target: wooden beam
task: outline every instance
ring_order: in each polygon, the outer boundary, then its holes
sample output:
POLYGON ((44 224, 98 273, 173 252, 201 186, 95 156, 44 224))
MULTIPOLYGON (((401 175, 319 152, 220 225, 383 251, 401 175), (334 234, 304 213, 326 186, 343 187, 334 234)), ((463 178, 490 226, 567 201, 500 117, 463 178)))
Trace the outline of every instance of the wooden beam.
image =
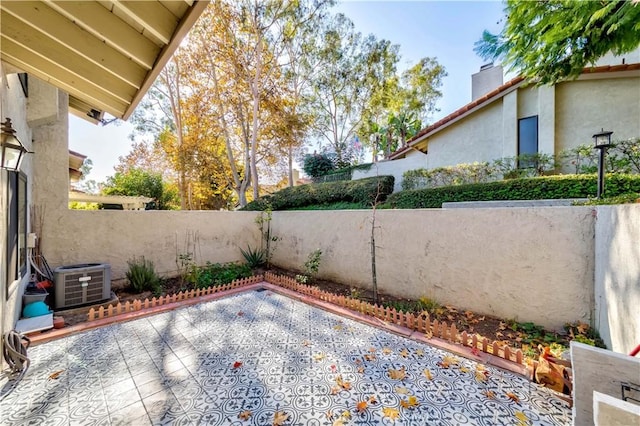
POLYGON ((161 71, 170 59, 173 54, 180 44, 183 39, 188 33, 209 4, 209 0, 198 0, 193 5, 186 13, 172 37, 171 43, 165 47, 161 53, 155 66, 152 71, 148 74, 147 78, 136 95, 122 118, 126 121, 133 111, 154 82, 161 71))
POLYGON ((57 0, 47 3, 53 8, 88 31, 140 65, 148 70, 152 68, 160 51, 160 47, 151 41, 104 7, 94 1, 60 1, 57 0))
POLYGON ((56 86, 69 93, 94 105, 96 109, 105 111, 116 117, 121 117, 130 104, 115 97, 110 93, 104 90, 100 85, 93 82, 88 82, 75 74, 48 59, 29 50, 2 35, 1 40, 3 61, 13 65, 35 76, 56 86))
MULTIPOLYGON (((94 64, 72 50, 36 30, 23 25, 16 19, 2 10, 0 17, 2 24, 0 31, 4 39, 12 41, 24 51, 30 51, 52 63, 56 64, 60 67, 117 98, 128 103, 135 95, 137 88, 121 80, 105 69, 94 64)), ((5 45, 1 49, 5 51, 5 45)), ((17 51, 18 57, 21 52, 17 51)), ((46 68, 42 70, 46 72, 46 68)))
POLYGON ((118 10, 142 25, 145 32, 149 32, 165 44, 169 44, 179 21, 169 10, 156 1, 138 1, 122 0, 114 3, 114 13, 118 14, 118 10))
POLYGON ((168 10, 178 19, 182 18, 186 11, 193 3, 192 1, 176 0, 160 0, 160 4, 168 10))
POLYGON ((2 33, 20 33, 28 38, 29 33, 36 30, 40 33, 44 34, 68 49, 72 50, 83 58, 100 67, 109 73, 127 83, 134 89, 139 88, 147 73, 145 69, 92 35, 54 10, 38 2, 4 2, 2 10, 2 33), (31 26, 35 30, 29 30, 27 26, 31 26), (3 28, 7 25, 11 28, 3 28))

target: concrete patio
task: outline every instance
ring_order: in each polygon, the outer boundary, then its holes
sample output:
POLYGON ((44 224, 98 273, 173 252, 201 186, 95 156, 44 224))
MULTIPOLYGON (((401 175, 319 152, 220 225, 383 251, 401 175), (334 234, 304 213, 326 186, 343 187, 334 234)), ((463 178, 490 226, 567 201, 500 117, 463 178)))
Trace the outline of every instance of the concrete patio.
POLYGON ((211 302, 198 304, 123 323, 117 323, 35 346, 28 351, 33 364, 14 392, 0 403, 1 424, 92 425, 122 424, 293 425, 366 425, 385 424, 408 425, 485 425, 508 424, 571 425, 571 411, 566 403, 547 390, 513 373, 476 363, 436 348, 325 311, 268 290, 250 290, 211 302), (282 423, 273 422, 279 416, 282 423))

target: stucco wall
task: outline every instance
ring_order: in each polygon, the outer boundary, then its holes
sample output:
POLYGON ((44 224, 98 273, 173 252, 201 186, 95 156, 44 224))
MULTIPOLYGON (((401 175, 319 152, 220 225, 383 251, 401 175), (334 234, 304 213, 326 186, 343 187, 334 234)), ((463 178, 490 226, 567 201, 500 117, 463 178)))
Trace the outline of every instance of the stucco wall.
POLYGON ((628 78, 614 78, 606 80, 582 80, 563 83, 556 86, 556 152, 583 144, 593 144, 592 134, 599 132, 603 128, 614 132, 612 136, 613 140, 627 139, 640 136, 640 77, 628 78))
POLYGON ((595 303, 596 309, 594 322, 608 348, 621 353, 629 353, 640 341, 640 204, 614 206, 598 206, 595 230, 596 239, 595 250, 595 303))
MULTIPOLYGON (((591 208, 584 207, 533 208, 382 210, 376 212, 376 231, 378 284, 380 291, 397 296, 410 298, 431 297, 441 303, 521 321, 531 321, 559 330, 565 323, 578 320, 589 321, 592 301, 594 260, 594 221, 591 208)), ((274 253, 274 262, 280 266, 301 270, 309 253, 318 248, 324 251, 319 273, 323 277, 366 288, 371 286, 371 260, 370 255, 371 211, 320 211, 316 212, 273 212, 273 235, 281 238, 274 253)))
POLYGON ((451 166, 462 163, 489 161, 502 157, 502 138, 498 128, 502 122, 502 101, 497 101, 489 106, 473 114, 466 119, 452 125, 430 137, 428 143, 427 165, 429 169, 445 166, 451 166))
POLYGON ((396 160, 386 161, 381 161, 376 163, 368 170, 354 170, 352 176, 352 180, 360 179, 368 177, 387 175, 393 175, 395 179, 394 184, 394 192, 401 191, 402 187, 403 174, 405 171, 418 169, 427 167, 427 155, 417 150, 412 150, 405 158, 396 160))

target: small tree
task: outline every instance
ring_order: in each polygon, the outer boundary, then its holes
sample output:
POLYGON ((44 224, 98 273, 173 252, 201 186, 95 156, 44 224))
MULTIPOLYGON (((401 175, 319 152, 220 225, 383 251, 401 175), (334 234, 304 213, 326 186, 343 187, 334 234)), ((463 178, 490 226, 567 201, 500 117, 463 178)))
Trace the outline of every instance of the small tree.
POLYGON ((313 154, 307 155, 304 159, 303 169, 308 176, 313 177, 317 177, 322 176, 335 169, 334 163, 331 159, 328 154, 324 153, 319 154, 315 153, 313 154))
POLYGON ((106 195, 143 196, 153 198, 153 203, 150 207, 157 210, 166 210, 174 208, 178 204, 177 195, 177 190, 167 183, 163 182, 161 174, 147 172, 140 169, 133 168, 126 172, 117 172, 114 176, 108 177, 107 182, 101 191, 106 195))

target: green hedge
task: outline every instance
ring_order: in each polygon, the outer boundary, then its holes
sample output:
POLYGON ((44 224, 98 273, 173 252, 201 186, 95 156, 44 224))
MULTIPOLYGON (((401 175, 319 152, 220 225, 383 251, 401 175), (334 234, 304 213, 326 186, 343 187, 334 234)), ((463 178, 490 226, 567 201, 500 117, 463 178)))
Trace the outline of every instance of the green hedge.
MULTIPOLYGON (((516 179, 479 184, 473 184, 426 189, 401 191, 388 197, 384 207, 391 208, 409 209, 416 208, 440 208, 443 202, 483 201, 506 200, 525 200, 575 198, 584 198, 595 196, 597 191, 597 175, 563 175, 556 176, 516 179)), ((608 174, 605 180, 605 196, 611 197, 634 192, 640 192, 640 175, 608 174)))
POLYGON ((318 205, 342 202, 360 203, 363 207, 370 206, 375 199, 378 191, 378 179, 380 183, 379 203, 384 201, 394 188, 394 176, 380 176, 350 181, 341 181, 325 183, 304 185, 286 188, 276 193, 262 197, 250 203, 240 210, 261 211, 269 208, 273 210, 288 210, 313 205, 318 205))

